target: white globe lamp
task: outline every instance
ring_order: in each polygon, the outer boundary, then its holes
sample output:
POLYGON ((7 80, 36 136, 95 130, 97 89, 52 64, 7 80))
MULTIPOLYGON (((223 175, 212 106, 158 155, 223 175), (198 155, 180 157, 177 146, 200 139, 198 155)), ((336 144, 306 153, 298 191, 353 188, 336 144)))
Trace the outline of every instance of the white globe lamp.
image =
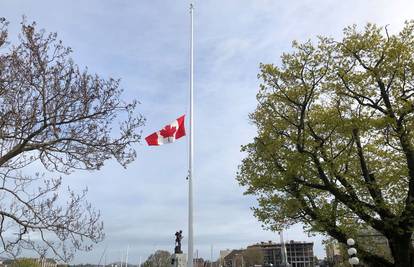
POLYGON ((357 257, 353 257, 349 259, 349 263, 352 265, 356 265, 359 264, 359 259, 357 257))
POLYGON ((351 238, 350 237, 347 241, 347 245, 349 246, 353 246, 355 244, 355 240, 351 238))
POLYGON ((357 250, 354 248, 352 247, 347 250, 349 251, 347 251, 349 256, 351 256, 357 254, 357 250))

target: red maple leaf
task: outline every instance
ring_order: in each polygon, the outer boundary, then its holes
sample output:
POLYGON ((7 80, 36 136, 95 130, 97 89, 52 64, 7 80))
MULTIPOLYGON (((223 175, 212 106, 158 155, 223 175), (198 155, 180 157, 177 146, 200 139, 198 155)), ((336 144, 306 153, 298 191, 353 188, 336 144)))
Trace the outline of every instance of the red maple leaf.
POLYGON ((166 125, 168 126, 164 126, 166 127, 160 131, 160 135, 164 137, 164 138, 173 137, 174 137, 174 135, 177 129, 175 128, 177 127, 171 127, 171 125, 166 125))

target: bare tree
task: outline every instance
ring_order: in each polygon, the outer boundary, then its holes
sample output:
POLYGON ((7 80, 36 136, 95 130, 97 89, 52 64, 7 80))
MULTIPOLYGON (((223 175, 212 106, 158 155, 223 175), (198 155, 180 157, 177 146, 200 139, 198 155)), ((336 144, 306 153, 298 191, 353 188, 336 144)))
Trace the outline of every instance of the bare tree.
POLYGON ((50 172, 69 174, 76 170, 98 170, 106 160, 114 158, 124 167, 136 157, 131 145, 140 141, 140 135, 137 130, 145 122, 142 116, 135 113, 137 102, 127 103, 120 99, 119 80, 104 79, 80 69, 70 58, 71 49, 65 46, 57 39, 57 35, 36 30, 36 25, 23 22, 17 44, 11 45, 8 39, 8 22, 1 18, 0 25, 0 242, 1 252, 9 255, 16 256, 26 249, 36 250, 41 256, 53 254, 56 258, 67 261, 79 250, 91 250, 92 244, 103 240, 103 225, 100 219, 100 214, 85 200, 86 190, 79 195, 68 188, 67 200, 62 199, 61 177, 49 178, 50 172), (38 173, 28 174, 29 165, 41 169, 38 173), (114 127, 118 121, 120 126, 114 127))

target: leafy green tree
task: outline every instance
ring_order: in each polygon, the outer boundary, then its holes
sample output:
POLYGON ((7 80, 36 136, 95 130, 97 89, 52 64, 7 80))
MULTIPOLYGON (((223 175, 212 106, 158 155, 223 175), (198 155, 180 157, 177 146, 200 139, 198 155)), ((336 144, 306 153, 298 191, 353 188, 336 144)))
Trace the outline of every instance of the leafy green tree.
POLYGON ((248 247, 247 249, 243 250, 242 255, 244 264, 243 265, 247 267, 249 267, 257 265, 262 265, 264 261, 264 255, 262 249, 257 247, 248 247))
POLYGON ((171 255, 168 251, 158 250, 153 254, 151 254, 148 258, 141 266, 142 267, 167 267, 171 266, 171 255))
POLYGON ((364 261, 374 266, 413 266, 413 249, 411 241, 414 225, 414 21, 406 23, 401 32, 392 36, 385 29, 369 23, 361 32, 354 26, 345 28, 343 39, 338 41, 320 36, 316 45, 309 41, 302 44, 293 42, 293 52, 282 54, 280 66, 262 63, 259 77, 263 80, 257 95, 258 107, 250 116, 251 121, 258 127, 258 133, 254 140, 241 149, 247 154, 240 167, 237 180, 247 189, 245 193, 257 196, 259 205, 253 209, 256 217, 272 230, 279 230, 296 223, 304 223, 306 230, 328 234, 342 243, 370 226, 387 239, 392 256, 391 260, 357 244, 358 254, 364 261))

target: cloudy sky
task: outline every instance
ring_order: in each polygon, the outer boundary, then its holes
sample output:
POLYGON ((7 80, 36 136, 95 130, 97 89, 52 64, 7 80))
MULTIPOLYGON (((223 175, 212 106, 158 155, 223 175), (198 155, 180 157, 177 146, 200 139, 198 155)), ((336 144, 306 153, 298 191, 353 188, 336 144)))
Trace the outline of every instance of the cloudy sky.
MULTIPOLYGON (((339 38, 344 27, 351 24, 364 25, 367 21, 389 26, 391 32, 399 31, 404 21, 414 18, 414 3, 410 0, 353 0, 345 1, 323 0, 301 0, 287 1, 265 0, 200 0, 195 2, 195 209, 195 248, 202 257, 209 258, 211 245, 215 259, 221 249, 240 248, 259 241, 278 240, 276 233, 264 231, 249 210, 256 203, 253 198, 245 196, 235 180, 235 175, 241 159, 240 146, 249 142, 255 134, 255 128, 248 122, 248 115, 256 106, 255 96, 260 82, 257 77, 259 63, 278 63, 281 52, 289 52, 292 40, 303 41, 321 35, 339 38)), ((16 36, 22 16, 26 16, 28 21, 36 21, 40 27, 52 32, 57 32, 66 45, 74 49, 72 56, 79 65, 105 77, 121 78, 125 99, 136 99, 140 101, 139 111, 147 118, 147 125, 142 129, 144 137, 189 110, 188 100, 189 1, 165 0, 69 0, 0 0, 0 15, 10 21, 10 35, 16 36)), ((114 162, 108 162, 100 172, 78 172, 65 178, 65 183, 79 190, 87 186, 89 190, 89 199, 102 213, 106 231, 106 240, 97 246, 92 253, 79 253, 73 262, 98 262, 106 247, 107 262, 119 260, 129 245, 129 262, 137 263, 157 249, 173 251, 175 230, 184 229, 184 250, 186 250, 187 216, 187 184, 186 177, 188 140, 184 138, 172 145, 157 147, 148 147, 143 144, 135 145, 139 157, 125 170, 114 162)), ((315 242, 315 255, 323 257, 322 237, 308 237, 299 225, 286 231, 285 240, 311 240, 315 242)))

